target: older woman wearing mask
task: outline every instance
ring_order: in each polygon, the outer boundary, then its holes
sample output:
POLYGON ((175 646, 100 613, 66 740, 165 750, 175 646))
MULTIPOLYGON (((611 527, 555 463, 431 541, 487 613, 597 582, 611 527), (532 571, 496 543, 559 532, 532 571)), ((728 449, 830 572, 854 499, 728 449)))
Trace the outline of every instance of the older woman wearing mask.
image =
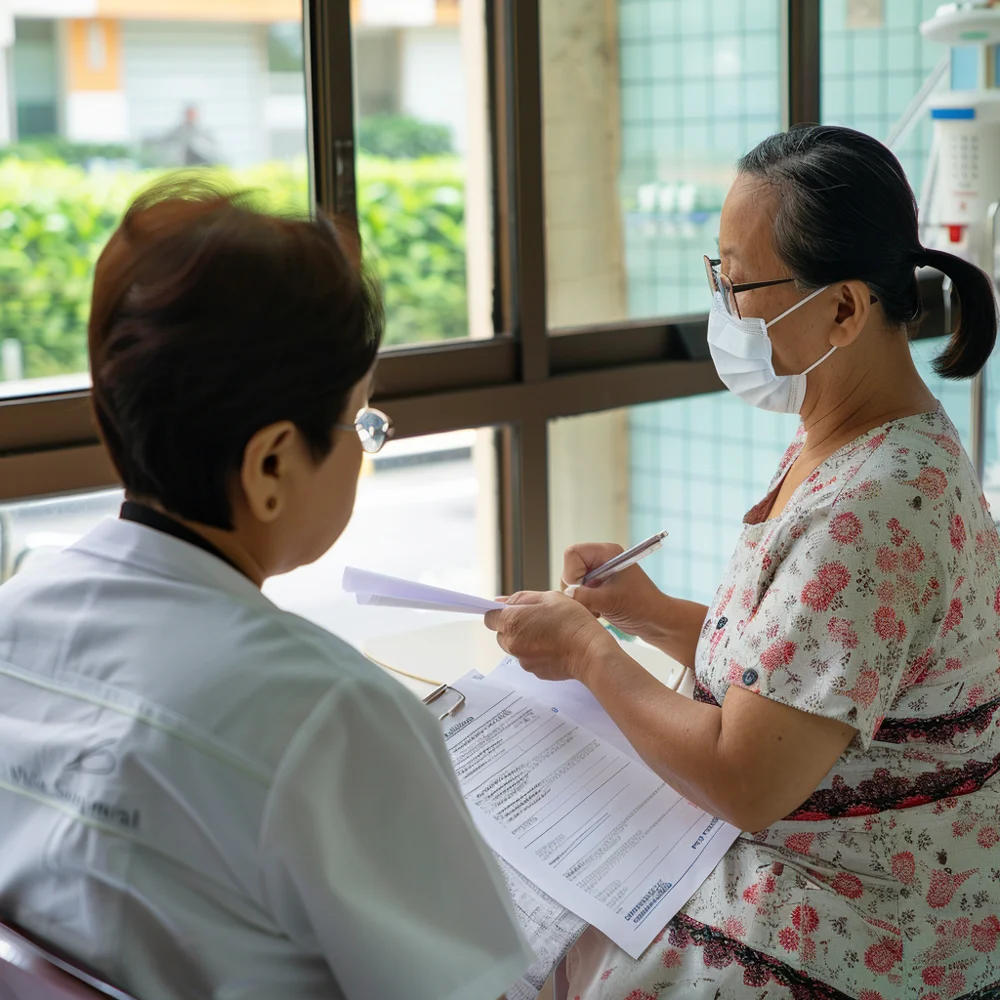
MULTIPOLYGON (((736 551, 710 607, 661 594, 639 567, 568 596, 520 593, 487 620, 504 648, 543 679, 577 678, 587 685, 654 771, 687 798, 746 831, 658 940, 637 963, 590 929, 567 958, 568 998, 649 1000, 679 996, 946 1000, 990 996, 1000 977, 1000 645, 1000 540, 958 432, 914 368, 905 334, 921 312, 915 267, 929 264, 951 277, 960 301, 962 321, 935 367, 946 378, 970 378, 984 366, 995 343, 997 315, 991 282, 972 264, 919 244, 915 202, 900 164, 879 142, 846 128, 810 127, 772 136, 743 158, 720 220, 720 260, 706 261, 713 295, 708 340, 722 382, 753 406, 801 414, 802 422, 763 499, 748 512, 736 551), (595 620, 596 614, 660 647, 696 673, 694 701, 668 690, 621 651, 595 620)), ((572 584, 621 549, 588 543, 567 551, 563 579, 572 584)))

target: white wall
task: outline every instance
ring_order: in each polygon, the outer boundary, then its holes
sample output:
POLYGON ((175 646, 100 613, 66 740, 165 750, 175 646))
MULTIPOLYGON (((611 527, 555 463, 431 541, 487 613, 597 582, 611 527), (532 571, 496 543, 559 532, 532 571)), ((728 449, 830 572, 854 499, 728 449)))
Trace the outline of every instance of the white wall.
MULTIPOLYGON (((621 127, 616 0, 549 0, 541 5, 542 39, 543 126, 545 137, 545 168, 548 322, 554 328, 627 318, 624 246, 617 186, 621 127)), ((629 446, 627 410, 619 410, 554 421, 549 428, 550 553, 552 585, 558 584, 564 547, 581 541, 629 541, 629 446)))
POLYGON ((265 111, 268 83, 265 29, 262 25, 132 21, 123 23, 124 91, 128 107, 128 134, 132 142, 158 137, 181 122, 185 105, 197 105, 201 125, 212 135, 224 162, 232 166, 244 166, 268 159, 269 147, 265 111))
POLYGON ((455 147, 458 152, 464 152, 466 145, 466 124, 465 91, 459 27, 405 28, 401 33, 401 45, 402 79, 400 93, 403 113, 425 120, 447 124, 452 127, 455 147))
POLYGON ((96 17, 98 13, 98 5, 97 0, 6 0, 6 4, 14 16, 21 17, 48 18, 89 18, 96 17))
POLYGON ((269 154, 270 159, 290 159, 307 156, 307 132, 308 128, 304 73, 280 72, 269 74, 267 95, 264 108, 264 118, 268 132, 269 154))
POLYGON ((354 38, 354 62, 356 113, 361 117, 376 114, 394 114, 400 111, 399 107, 401 32, 395 29, 374 29, 358 26, 354 38))
POLYGON ((66 100, 65 121, 66 136, 72 141, 85 142, 120 143, 128 140, 128 108, 125 96, 121 91, 77 91, 68 93, 66 100))

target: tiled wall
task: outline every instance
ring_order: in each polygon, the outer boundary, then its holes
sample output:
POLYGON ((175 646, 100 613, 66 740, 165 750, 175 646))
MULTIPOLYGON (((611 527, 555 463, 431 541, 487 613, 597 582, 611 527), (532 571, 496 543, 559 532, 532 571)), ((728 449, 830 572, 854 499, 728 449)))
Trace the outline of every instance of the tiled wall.
POLYGON ((631 535, 634 542, 665 528, 671 533, 663 548, 649 559, 644 566, 662 588, 673 595, 707 602, 714 592, 739 535, 742 517, 761 497, 798 425, 795 418, 766 412, 750 407, 728 392, 635 407, 631 412, 631 535))
POLYGON ((780 0, 619 0, 619 36, 621 77, 622 157, 619 182, 624 221, 629 313, 633 318, 701 311, 706 307, 703 254, 714 253, 718 231, 718 212, 733 176, 736 157, 780 126, 780 0))
MULTIPOLYGON (((798 424, 797 417, 769 413, 749 406, 728 392, 633 407, 630 413, 630 536, 634 543, 664 528, 671 533, 662 550, 650 557, 645 566, 661 588, 676 596, 708 602, 721 579, 740 532, 743 515, 761 499, 798 424)), ((917 341, 913 348, 918 368, 947 410, 967 444, 969 424, 969 396, 967 383, 947 383, 931 374, 930 361, 943 345, 944 339, 917 341)))
MULTIPOLYGON (((882 27, 851 27, 848 17, 848 0, 822 0, 821 29, 821 109, 823 122, 847 125, 866 132, 884 141, 920 87, 945 53, 944 47, 926 42, 919 32, 919 24, 933 15, 941 0, 882 0, 882 27)), ((929 115, 925 115, 896 152, 918 194, 930 147, 931 126, 929 115)))
MULTIPOLYGON (((779 126, 778 4, 767 0, 619 0, 623 127, 622 198, 625 214, 629 304, 633 317, 705 311, 708 300, 701 255, 716 247, 718 212, 737 157, 779 126), (695 204, 677 208, 681 187, 695 204)), ((646 563, 658 584, 677 596, 709 601, 738 537, 742 515, 761 497, 797 425, 794 418, 759 411, 724 393, 635 407, 630 414, 630 534, 634 542, 664 527, 672 533, 665 547, 646 563)), ((822 119, 861 128, 882 140, 939 58, 940 50, 923 42, 916 26, 936 8, 936 0, 885 0, 883 27, 849 28, 846 0, 822 0, 822 119)), ((965 437, 968 431, 969 397, 968 383, 946 383, 930 374, 929 362, 941 345, 922 341, 914 349, 919 366, 965 437)), ((898 153, 913 182, 919 185, 929 143, 929 125, 920 125, 898 153)))

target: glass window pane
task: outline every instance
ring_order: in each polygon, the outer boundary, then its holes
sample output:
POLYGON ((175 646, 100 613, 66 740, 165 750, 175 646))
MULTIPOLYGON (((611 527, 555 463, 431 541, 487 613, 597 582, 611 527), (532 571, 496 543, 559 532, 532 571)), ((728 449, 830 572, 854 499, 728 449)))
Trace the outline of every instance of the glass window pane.
POLYGON ((278 604, 312 620, 358 646, 374 636, 468 617, 385 607, 362 607, 340 589, 344 566, 351 565, 449 589, 493 598, 499 586, 495 432, 474 429, 388 443, 380 454, 367 458, 352 519, 342 538, 318 562, 267 582, 263 590, 278 604))
MULTIPOLYGON (((823 0, 821 27, 821 106, 823 122, 854 127, 886 142, 908 106, 946 51, 943 46, 926 41, 918 30, 921 23, 933 16, 939 5, 937 0, 922 0, 907 4, 853 4, 838 0, 823 0)), ((947 341, 943 338, 914 342, 913 351, 921 375, 946 408, 968 448, 970 404, 969 383, 945 381, 934 374, 930 363, 947 341)), ((924 111, 909 133, 892 149, 901 162, 919 199, 930 153, 932 124, 929 111, 924 111)))
MULTIPOLYGON (((469 620, 463 616, 380 607, 361 607, 341 589, 343 568, 352 565, 492 598, 499 590, 495 431, 474 429, 389 443, 378 455, 365 457, 353 518, 341 539, 317 562, 266 582, 263 591, 280 606, 312 620, 359 647, 372 636, 455 620, 469 620)), ((39 564, 85 534, 100 519, 116 516, 122 497, 121 490, 111 490, 85 495, 0 505, 0 582, 39 564)))
POLYGON ((492 335, 492 198, 489 175, 490 136, 487 98, 484 0, 364 0, 352 5, 357 139, 357 199, 360 227, 369 258, 383 285, 386 313, 386 347, 492 335))
POLYGON ((74 496, 10 503, 0 507, 0 583, 19 573, 41 565, 64 548, 74 543, 103 518, 116 516, 123 498, 122 490, 115 489, 74 496))
POLYGON ((93 264, 132 196, 174 167, 202 166, 225 171, 240 186, 256 189, 272 207, 305 209, 309 206, 301 0, 275 0, 256 20, 235 20, 230 0, 201 0, 196 20, 189 4, 181 9, 169 0, 133 0, 115 5, 116 18, 65 18, 66 4, 38 4, 39 17, 17 18, 7 71, 0 72, 0 105, 12 108, 10 116, 0 115, 0 293, 0 396, 56 391, 86 384, 86 329, 93 264))
POLYGON ((55 26, 52 21, 35 19, 16 19, 15 24, 15 43, 11 51, 11 76, 13 83, 13 101, 16 131, 19 137, 54 134, 57 130, 57 112, 59 100, 58 83, 58 67, 55 26))
POLYGON ((558 583, 565 547, 582 541, 615 541, 627 547, 663 529, 670 533, 662 549, 648 558, 642 565, 660 587, 675 596, 707 602, 713 594, 736 543, 744 514, 761 498, 797 428, 797 418, 753 409, 726 391, 555 421, 550 424, 550 508, 559 514, 550 521, 553 583, 558 583), (588 489, 579 490, 578 469, 587 467, 588 489))
POLYGON ((716 247, 719 211, 734 174, 736 158, 781 126, 780 7, 778 0, 731 0, 701 4, 686 0, 617 0, 603 5, 541 0, 541 24, 548 270, 548 317, 552 328, 706 311, 709 302, 701 257, 716 247))
POLYGON ((967 450, 970 446, 970 430, 971 412, 970 383, 966 381, 958 381, 943 379, 934 372, 932 363, 947 344, 948 337, 939 337, 914 341, 910 347, 919 373, 927 385, 944 407, 960 434, 963 445, 967 450))
POLYGON ((985 388, 986 392, 984 430, 984 470, 982 480, 984 492, 990 504, 994 519, 1000 526, 1000 359, 995 351, 985 370, 985 388))
MULTIPOLYGON (((583 541, 614 541, 628 547, 663 529, 671 532, 661 549, 642 564, 660 588, 675 596, 707 603, 713 595, 738 540, 744 514, 762 498, 798 425, 798 416, 771 413, 749 406, 725 391, 550 422, 551 585, 558 585, 565 547, 583 541), (586 489, 581 489, 581 469, 586 469, 586 489)), ((968 444, 969 410, 967 385, 930 377, 929 364, 945 340, 919 340, 913 347, 917 365, 968 444)), ((995 433, 987 449, 997 485, 993 508, 1000 511, 1000 447, 995 433)), ((1000 396, 997 392, 990 405, 1000 428, 1000 396)))
MULTIPOLYGON (((918 0, 908 3, 855 4, 841 0, 823 0, 821 24, 821 119, 824 123, 845 125, 866 132, 884 142, 925 80, 945 53, 944 47, 924 40, 918 26, 934 15, 939 0, 918 0)), ((931 121, 927 111, 895 150, 916 192, 920 193, 930 149, 931 121)))

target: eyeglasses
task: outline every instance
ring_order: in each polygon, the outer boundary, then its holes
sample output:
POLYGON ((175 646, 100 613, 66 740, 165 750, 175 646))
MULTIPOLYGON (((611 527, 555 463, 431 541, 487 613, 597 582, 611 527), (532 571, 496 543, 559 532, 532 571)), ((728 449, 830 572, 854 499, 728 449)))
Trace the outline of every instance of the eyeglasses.
MULTIPOLYGON (((753 289, 794 282, 794 278, 775 279, 756 282, 733 284, 730 278, 719 270, 722 260, 709 258, 706 254, 704 260, 710 288, 713 293, 720 292, 723 304, 728 314, 738 319, 742 318, 736 297, 736 293, 753 289)), ((870 294, 870 304, 876 304, 878 300, 877 296, 870 294)))
POLYGON ((742 318, 736 296, 739 292, 781 284, 794 282, 795 278, 786 278, 747 283, 733 284, 729 276, 721 272, 721 260, 709 258, 706 254, 704 259, 708 281, 713 294, 717 292, 721 293, 722 301, 727 313, 736 318, 742 318))
POLYGON ((393 425, 391 420, 384 412, 371 407, 360 410, 356 417, 353 425, 341 424, 335 424, 333 428, 348 431, 354 431, 358 434, 363 450, 369 454, 379 453, 393 433, 393 425))

